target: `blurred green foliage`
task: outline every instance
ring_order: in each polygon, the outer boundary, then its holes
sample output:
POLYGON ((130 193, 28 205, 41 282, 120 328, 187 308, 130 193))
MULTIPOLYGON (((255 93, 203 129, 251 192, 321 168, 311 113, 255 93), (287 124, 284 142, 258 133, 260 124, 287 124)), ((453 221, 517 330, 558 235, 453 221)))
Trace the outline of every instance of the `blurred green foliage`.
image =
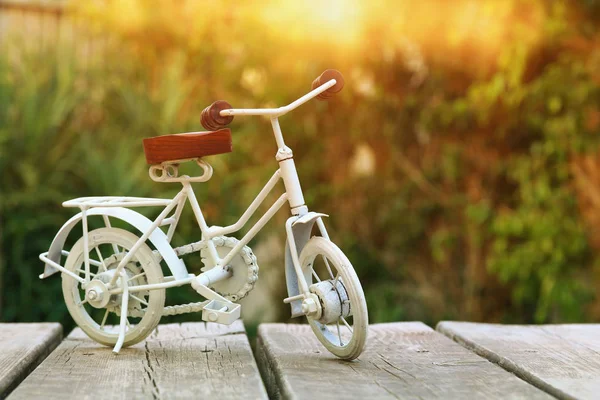
MULTIPOLYGON (((43 267, 36 256, 47 249, 54 234, 73 213, 59 205, 68 198, 89 195, 171 196, 178 188, 149 181, 140 139, 161 134, 198 130, 200 110, 220 97, 239 107, 282 105, 306 92, 313 78, 328 66, 338 68, 347 76, 346 91, 330 103, 311 102, 281 120, 287 144, 293 148, 308 205, 312 209, 332 214, 328 222, 332 236, 352 261, 364 287, 372 322, 411 319, 434 323, 441 319, 514 322, 596 321, 600 316, 597 224, 600 220, 600 37, 597 1, 529 1, 503 4, 510 25, 500 42, 476 48, 469 39, 449 49, 424 39, 421 31, 398 33, 393 22, 364 24, 362 44, 338 45, 335 37, 301 41, 265 26, 251 6, 228 7, 228 3, 185 2, 186 8, 154 0, 122 14, 117 1, 76 7, 70 13, 87 24, 89 40, 103 43, 93 56, 81 57, 76 45, 63 43, 34 50, 18 42, 0 54, 0 215, 1 319, 5 321, 56 320, 72 326, 62 300, 59 279, 36 280, 43 267)), ((238 118, 233 122, 234 153, 208 158, 216 173, 209 183, 197 186, 197 194, 209 222, 221 225, 233 222, 274 170, 275 147, 267 120, 238 118)), ((196 241, 199 234, 187 210, 175 241, 196 241)), ((256 241, 274 235, 283 243, 283 211, 256 241)), ((195 299, 191 291, 176 294, 177 302, 195 299)), ((262 274, 282 267, 281 256, 277 265, 261 265, 262 274)), ((287 310, 282 307, 277 314, 285 320, 287 310)), ((284 296, 283 279, 276 295, 284 296)), ((414 14, 425 13, 423 4, 414 14)), ((423 3, 435 8, 434 0, 423 3)))

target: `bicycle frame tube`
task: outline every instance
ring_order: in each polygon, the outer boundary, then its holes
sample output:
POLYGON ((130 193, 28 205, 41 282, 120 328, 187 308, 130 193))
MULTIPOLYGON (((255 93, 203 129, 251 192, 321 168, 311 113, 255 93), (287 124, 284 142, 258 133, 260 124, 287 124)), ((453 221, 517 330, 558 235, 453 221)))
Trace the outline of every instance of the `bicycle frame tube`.
POLYGON ((239 241, 234 248, 229 251, 225 257, 221 259, 218 254, 215 246, 211 239, 217 236, 229 234, 238 231, 242 229, 258 208, 264 201, 281 177, 281 171, 277 170, 249 206, 236 223, 225 227, 215 226, 208 227, 192 188, 189 184, 184 183, 184 189, 187 193, 191 206, 203 236, 207 241, 207 247, 210 259, 213 265, 223 266, 228 264, 231 260, 264 226, 285 203, 288 199, 288 194, 284 192, 239 241))
MULTIPOLYGON (((146 241, 149 238, 153 231, 159 227, 167 216, 175 207, 179 205, 181 200, 185 201, 185 193, 183 189, 172 200, 159 215, 154 221, 147 231, 141 236, 119 263, 112 278, 109 283, 109 287, 113 287, 127 263, 129 263, 133 257, 135 253, 146 241)), ((89 252, 87 246, 87 231, 84 237, 84 253, 86 256, 89 252)), ((89 271, 89 262, 86 265, 86 270, 89 271)), ((84 222, 86 219, 84 215, 83 220, 84 222)), ((87 221, 86 221, 85 228, 87 228, 87 221)))
MULTIPOLYGON (((183 188, 164 209, 145 233, 138 240, 118 265, 116 273, 110 282, 110 286, 114 286, 119 275, 124 267, 131 259, 136 251, 148 238, 153 231, 161 226, 170 225, 167 234, 168 240, 171 240, 179 220, 183 207, 188 199, 202 234, 202 239, 206 241, 208 257, 213 265, 222 267, 228 264, 235 256, 264 226, 285 203, 289 203, 293 215, 303 215, 308 211, 306 207, 301 186, 293 158, 292 150, 285 145, 277 115, 271 117, 273 131, 278 147, 276 158, 280 165, 280 169, 275 172, 246 210, 234 224, 225 227, 215 226, 208 226, 191 185, 192 178, 184 177, 181 181, 183 188), (281 195, 227 254, 224 258, 220 258, 215 245, 211 239, 217 236, 233 233, 242 229, 275 186, 279 179, 284 180, 285 192, 281 195), (166 218, 173 209, 175 209, 173 216, 166 218)), ((335 80, 333 80, 287 106, 285 112, 297 107, 335 84, 335 80)), ((299 268, 296 256, 294 260, 295 267, 299 268)), ((305 282, 302 289, 306 291, 305 282)), ((290 236, 290 228, 286 233, 290 236)), ((90 271, 87 264, 86 271, 90 271)), ((288 241, 294 239, 288 237, 288 241)))
MULTIPOLYGON (((211 239, 214 237, 236 232, 243 228, 276 185, 279 180, 283 178, 281 170, 277 170, 249 206, 236 223, 225 227, 215 226, 208 227, 197 199, 189 181, 182 182, 183 188, 164 209, 148 229, 138 240, 118 265, 115 277, 118 277, 120 272, 131 259, 140 246, 146 241, 153 231, 161 226, 170 225, 168 232, 168 239, 170 240, 178 223, 184 204, 189 200, 204 240, 207 240, 208 255, 213 265, 226 266, 231 260, 264 226, 289 199, 287 192, 283 193, 240 240, 234 248, 221 260, 211 239), (167 216, 175 209, 173 216, 167 216)), ((115 278, 115 283, 111 282, 112 287, 116 282, 115 278)))

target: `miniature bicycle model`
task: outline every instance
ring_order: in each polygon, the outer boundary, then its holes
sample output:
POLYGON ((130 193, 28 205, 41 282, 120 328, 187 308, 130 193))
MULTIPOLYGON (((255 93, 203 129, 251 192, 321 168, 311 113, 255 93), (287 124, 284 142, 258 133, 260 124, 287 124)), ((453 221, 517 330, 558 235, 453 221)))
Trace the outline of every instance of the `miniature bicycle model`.
POLYGON ((313 98, 328 99, 344 87, 343 75, 334 70, 327 70, 313 81, 313 90, 285 107, 266 109, 234 109, 225 101, 217 101, 202 112, 202 125, 210 131, 160 136, 143 140, 151 179, 157 182, 179 182, 183 187, 173 199, 122 197, 84 197, 63 202, 64 207, 78 207, 82 211, 66 222, 56 235, 48 251, 39 255, 45 266, 41 279, 61 271, 64 300, 72 318, 89 337, 102 344, 114 346, 115 353, 146 338, 158 324, 162 316, 202 311, 202 320, 226 324, 230 324, 240 317, 241 306, 237 302, 251 291, 258 277, 258 262, 247 244, 285 203, 289 203, 292 215, 285 224, 287 237, 285 267, 288 296, 283 302, 290 304, 292 317, 305 316, 318 339, 331 352, 342 359, 355 359, 362 351, 367 337, 368 315, 363 290, 351 263, 340 249, 330 240, 322 218, 328 215, 308 211, 294 163, 292 150, 285 145, 278 118, 313 98), (191 186, 192 182, 206 182, 211 178, 213 170, 201 157, 231 151, 231 132, 226 127, 236 114, 269 116, 278 148, 276 155, 279 167, 237 222, 229 226, 208 226, 191 186), (170 244, 185 204, 189 201, 201 232, 201 240, 174 249, 170 244), (240 240, 225 235, 240 231, 281 178, 285 191, 240 240), (165 307, 166 289, 190 284, 206 301, 165 307), (199 251, 204 267, 199 275, 190 274, 180 256, 199 251), (178 166, 186 161, 194 161, 204 172, 199 176, 179 175, 178 166), (82 225, 83 235, 69 251, 63 250, 68 235, 80 221, 82 225), (152 207, 165 207, 154 221, 129 208, 152 207), (90 216, 101 217, 104 227, 88 230, 90 216), (130 231, 111 226, 116 220, 135 228, 130 231), (310 237, 315 223, 321 235, 310 237), (164 277, 163 269, 171 274, 164 277))

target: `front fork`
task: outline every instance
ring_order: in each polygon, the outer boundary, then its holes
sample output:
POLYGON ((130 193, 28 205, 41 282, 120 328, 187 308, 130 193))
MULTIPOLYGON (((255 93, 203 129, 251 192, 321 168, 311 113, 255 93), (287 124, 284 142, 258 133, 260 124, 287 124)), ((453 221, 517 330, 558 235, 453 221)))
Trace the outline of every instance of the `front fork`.
POLYGON ((311 279, 311 271, 303 271, 299 260, 299 256, 302 250, 310 238, 310 235, 315 222, 316 222, 323 238, 330 239, 321 218, 328 215, 312 212, 310 212, 300 217, 294 216, 289 218, 285 223, 287 237, 285 261, 286 275, 286 280, 288 292, 288 296, 283 302, 290 304, 292 317, 297 317, 306 315, 306 310, 303 310, 303 301, 311 296, 308 283, 311 279))

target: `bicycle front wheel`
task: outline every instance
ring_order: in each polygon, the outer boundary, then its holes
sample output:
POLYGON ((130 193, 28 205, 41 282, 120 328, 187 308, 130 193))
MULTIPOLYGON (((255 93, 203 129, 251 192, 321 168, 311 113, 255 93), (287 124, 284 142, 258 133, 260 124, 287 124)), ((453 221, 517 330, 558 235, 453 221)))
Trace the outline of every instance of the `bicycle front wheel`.
POLYGON ((349 360, 357 358, 362 352, 367 339, 368 317, 367 307, 363 291, 359 280, 349 260, 339 248, 332 242, 322 237, 312 237, 300 253, 300 264, 306 276, 310 274, 309 290, 319 298, 322 311, 320 316, 307 315, 307 319, 313 331, 321 343, 332 353, 338 357, 349 360))

